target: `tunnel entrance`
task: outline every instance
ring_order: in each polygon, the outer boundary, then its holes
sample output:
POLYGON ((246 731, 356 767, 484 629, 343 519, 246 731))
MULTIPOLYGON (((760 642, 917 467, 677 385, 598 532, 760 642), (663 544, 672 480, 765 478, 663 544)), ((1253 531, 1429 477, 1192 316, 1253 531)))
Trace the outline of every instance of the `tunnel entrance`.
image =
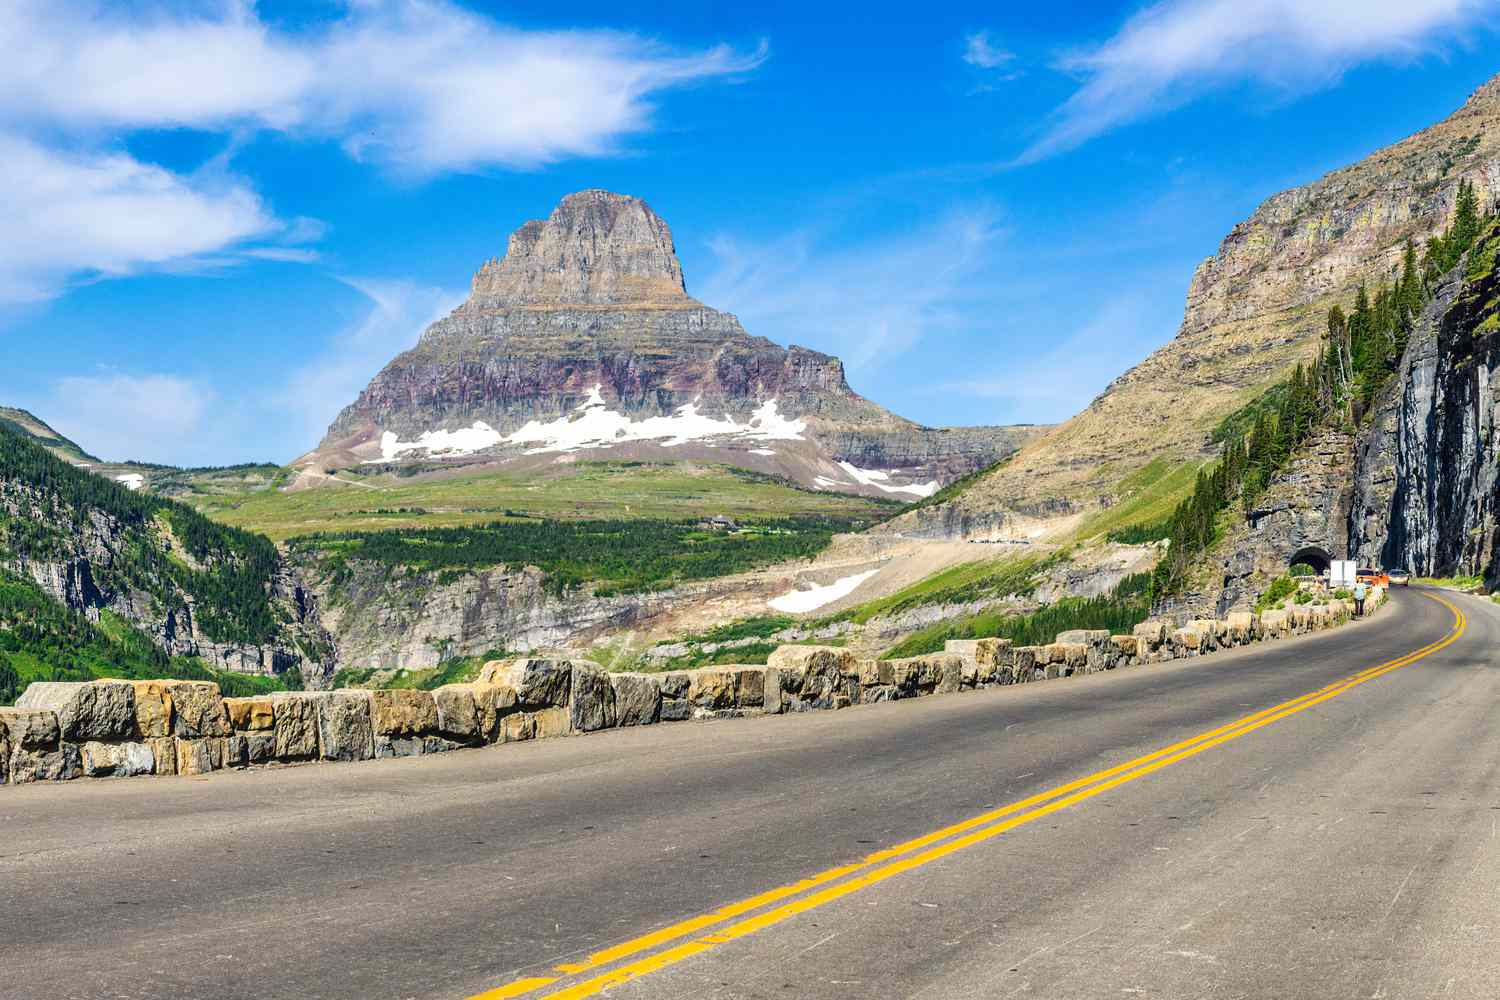
POLYGON ((1300 550, 1293 555, 1288 562, 1288 568, 1299 565, 1310 566, 1316 575, 1322 575, 1327 573, 1331 567, 1332 557, 1328 552, 1318 547, 1309 546, 1300 550))

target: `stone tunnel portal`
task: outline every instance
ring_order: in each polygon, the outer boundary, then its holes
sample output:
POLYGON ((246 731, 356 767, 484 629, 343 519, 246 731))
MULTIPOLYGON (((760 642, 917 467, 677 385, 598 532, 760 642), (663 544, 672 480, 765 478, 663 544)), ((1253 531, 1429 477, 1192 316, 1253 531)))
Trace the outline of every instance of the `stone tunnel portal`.
POLYGON ((1288 562, 1288 567, 1304 564, 1312 567, 1315 573, 1320 575, 1328 572, 1331 566, 1332 558, 1331 554, 1321 548, 1309 546, 1302 549, 1295 553, 1288 562))

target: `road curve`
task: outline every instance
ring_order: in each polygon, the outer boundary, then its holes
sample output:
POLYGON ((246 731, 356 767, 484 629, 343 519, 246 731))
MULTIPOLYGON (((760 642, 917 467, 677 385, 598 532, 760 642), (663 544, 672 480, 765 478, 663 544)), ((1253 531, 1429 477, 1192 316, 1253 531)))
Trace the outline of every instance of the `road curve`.
POLYGON ((179 778, 0 788, 0 994, 7 998, 428 998, 587 996, 638 997, 1178 998, 1493 997, 1500 973, 1500 729, 1499 608, 1484 601, 1412 590, 1370 620, 1341 630, 1187 662, 828 713, 628 730, 424 758, 179 778))

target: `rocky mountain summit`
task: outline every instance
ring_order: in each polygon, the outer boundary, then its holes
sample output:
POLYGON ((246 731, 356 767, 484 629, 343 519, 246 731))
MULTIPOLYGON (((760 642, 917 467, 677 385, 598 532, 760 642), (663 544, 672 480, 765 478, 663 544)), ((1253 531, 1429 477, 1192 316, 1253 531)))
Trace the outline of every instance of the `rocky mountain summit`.
POLYGON ((946 537, 1009 533, 1019 521, 1051 521, 1121 502, 1121 482, 1158 458, 1168 466, 1207 460, 1214 451, 1208 435, 1218 422, 1317 352, 1328 308, 1336 302, 1348 307, 1361 283, 1377 284, 1398 267, 1408 238, 1420 245, 1443 226, 1453 211, 1461 179, 1471 181, 1486 205, 1500 192, 1500 77, 1480 88, 1461 108, 1445 120, 1308 185, 1273 195, 1225 237, 1216 254, 1198 266, 1189 288, 1183 321, 1176 337, 1119 378, 1078 415, 1027 445, 1012 460, 947 504, 930 506, 892 522, 889 530, 946 537))
POLYGON ((415 347, 395 358, 337 418, 318 449, 298 461, 302 486, 317 485, 324 469, 384 463, 438 469, 460 464, 554 462, 561 456, 646 460, 704 459, 784 476, 808 486, 910 500, 932 494, 942 484, 1007 456, 1038 431, 1028 427, 925 428, 899 417, 852 391, 839 359, 800 346, 783 347, 747 333, 734 316, 711 308, 688 295, 669 226, 642 200, 600 190, 567 195, 546 220, 528 221, 511 235, 505 256, 485 263, 474 277, 470 299, 425 331, 415 347))

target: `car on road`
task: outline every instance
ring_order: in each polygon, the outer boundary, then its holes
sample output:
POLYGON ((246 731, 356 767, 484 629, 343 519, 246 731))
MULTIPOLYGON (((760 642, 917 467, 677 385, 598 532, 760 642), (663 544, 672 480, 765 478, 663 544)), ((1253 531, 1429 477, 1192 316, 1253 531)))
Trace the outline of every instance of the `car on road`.
POLYGON ((1363 583, 1367 586, 1377 586, 1386 587, 1390 583, 1388 575, 1382 571, 1371 568, 1358 568, 1356 575, 1356 582, 1363 583))
POLYGON ((1390 584, 1394 586, 1409 586, 1410 582, 1410 577, 1409 573, 1403 570, 1389 570, 1387 574, 1390 584))

